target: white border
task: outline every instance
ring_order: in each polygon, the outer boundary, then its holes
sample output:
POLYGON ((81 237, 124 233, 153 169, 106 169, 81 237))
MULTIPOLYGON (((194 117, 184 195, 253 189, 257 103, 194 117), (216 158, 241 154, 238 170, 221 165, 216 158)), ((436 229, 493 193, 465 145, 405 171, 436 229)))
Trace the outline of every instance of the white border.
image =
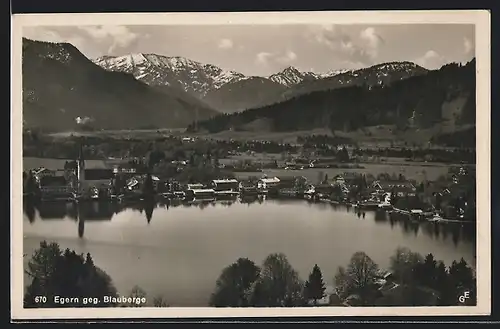
POLYGON ((152 13, 88 14, 34 14, 14 15, 12 21, 12 98, 11 201, 11 306, 12 318, 18 320, 31 319, 148 318, 187 318, 248 317, 350 316, 485 315, 490 314, 491 306, 490 179, 490 14, 487 10, 456 11, 373 11, 345 12, 286 12, 244 13, 152 13), (332 24, 337 24, 475 24, 477 90, 477 210, 478 214, 477 235, 477 289, 478 301, 477 306, 456 307, 337 307, 303 308, 140 308, 69 309, 23 309, 23 249, 22 180, 22 93, 21 76, 22 26, 114 25, 192 25, 197 24, 210 25, 233 24, 332 24))

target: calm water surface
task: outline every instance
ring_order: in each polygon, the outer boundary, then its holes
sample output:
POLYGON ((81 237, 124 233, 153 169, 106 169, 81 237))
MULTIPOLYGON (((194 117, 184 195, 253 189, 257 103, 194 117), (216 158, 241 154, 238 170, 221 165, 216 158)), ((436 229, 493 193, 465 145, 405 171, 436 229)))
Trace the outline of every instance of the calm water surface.
POLYGON ((447 264, 462 257, 469 263, 474 263, 475 249, 474 234, 465 226, 455 224, 415 223, 405 220, 391 220, 385 213, 367 212, 364 218, 346 207, 327 204, 313 204, 300 200, 285 201, 281 200, 222 201, 186 205, 148 205, 122 206, 110 204, 89 204, 77 206, 70 203, 44 204, 36 208, 26 208, 24 215, 24 252, 31 256, 41 240, 56 241, 64 248, 69 248, 81 253, 91 252, 96 264, 110 275, 120 293, 127 294, 134 285, 140 285, 151 298, 157 294, 163 294, 171 306, 206 306, 209 296, 213 291, 216 280, 222 269, 240 257, 246 257, 260 264, 269 253, 283 252, 304 280, 314 265, 318 264, 322 270, 326 283, 331 285, 338 266, 345 266, 354 252, 364 251, 383 268, 389 266, 389 258, 398 246, 403 246, 422 254, 432 253, 447 264))

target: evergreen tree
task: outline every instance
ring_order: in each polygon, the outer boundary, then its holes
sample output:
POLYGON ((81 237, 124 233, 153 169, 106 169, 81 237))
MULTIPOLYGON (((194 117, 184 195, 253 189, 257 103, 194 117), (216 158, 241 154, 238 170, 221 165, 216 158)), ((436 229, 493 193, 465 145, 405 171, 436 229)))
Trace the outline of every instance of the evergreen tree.
POLYGON ((325 292, 326 288, 323 280, 322 273, 318 265, 315 264, 312 271, 309 276, 308 280, 305 282, 304 293, 306 300, 313 300, 315 305, 317 304, 317 300, 321 299, 325 296, 325 292))
POLYGON ((395 188, 393 188, 391 189, 390 202, 392 206, 396 206, 398 201, 398 198, 395 188))
POLYGON ((458 300, 458 296, 464 293, 465 291, 474 292, 475 286, 475 282, 474 273, 471 267, 469 267, 465 260, 462 257, 459 262, 453 261, 453 262, 449 269, 449 277, 455 291, 456 300, 458 300))
POLYGON ((143 193, 145 197, 150 197, 154 195, 154 187, 152 178, 151 174, 148 173, 144 182, 143 189, 143 193))
POLYGON ((26 179, 25 191, 26 193, 35 194, 38 192, 38 184, 37 186, 36 180, 32 172, 30 170, 29 172, 26 179))
POLYGON ((36 250, 28 264, 26 272, 32 279, 26 290, 24 298, 24 306, 28 308, 33 308, 46 307, 50 308, 59 307, 112 307, 116 305, 110 303, 104 303, 103 296, 117 296, 117 292, 110 277, 103 271, 94 265, 89 253, 84 260, 83 255, 79 255, 67 248, 63 253, 57 243, 48 243, 44 241, 40 243, 40 248, 36 250), (60 304, 55 302, 55 296, 74 298, 78 298, 81 302, 84 297, 95 297, 101 301, 96 305, 91 303, 85 305, 80 302, 76 304, 60 304), (41 303, 38 297, 46 297, 46 301, 41 303))

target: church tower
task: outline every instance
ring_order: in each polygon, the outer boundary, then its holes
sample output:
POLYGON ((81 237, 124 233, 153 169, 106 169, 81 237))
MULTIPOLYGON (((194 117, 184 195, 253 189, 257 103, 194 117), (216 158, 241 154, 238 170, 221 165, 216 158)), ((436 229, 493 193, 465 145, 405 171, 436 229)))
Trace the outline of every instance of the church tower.
POLYGON ((82 183, 85 179, 85 162, 83 152, 83 144, 80 144, 79 155, 78 154, 77 165, 77 176, 78 186, 78 190, 81 191, 82 187, 82 183))

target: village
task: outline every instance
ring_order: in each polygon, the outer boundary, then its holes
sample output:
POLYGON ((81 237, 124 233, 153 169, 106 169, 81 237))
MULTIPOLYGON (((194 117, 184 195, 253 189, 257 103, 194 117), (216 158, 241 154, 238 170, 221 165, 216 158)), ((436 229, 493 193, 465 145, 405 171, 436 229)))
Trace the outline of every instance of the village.
MULTIPOLYGON (((298 173, 308 168, 320 166, 321 160, 304 161, 299 157, 278 164, 275 159, 273 165, 294 174, 271 176, 264 173, 243 178, 236 178, 233 172, 217 158, 206 159, 194 165, 193 159, 173 160, 166 165, 164 159, 156 160, 152 156, 121 161, 107 168, 88 168, 82 147, 77 159, 70 161, 66 161, 62 169, 37 168, 23 172, 24 196, 42 202, 66 201, 75 202, 95 201, 104 202, 131 202, 145 200, 188 200, 235 199, 242 196, 263 196, 281 198, 306 199, 312 202, 325 202, 355 207, 360 214, 366 210, 381 210, 399 213, 419 220, 442 221, 475 221, 475 173, 467 166, 450 167, 446 176, 438 180, 421 182, 405 178, 402 174, 380 174, 376 176, 355 171, 356 166, 350 166, 354 171, 346 171, 331 177, 321 174, 315 182, 298 173), (158 162, 152 166, 147 163, 153 161, 158 162)), ((339 148, 338 153, 343 154, 346 148, 339 148)))

